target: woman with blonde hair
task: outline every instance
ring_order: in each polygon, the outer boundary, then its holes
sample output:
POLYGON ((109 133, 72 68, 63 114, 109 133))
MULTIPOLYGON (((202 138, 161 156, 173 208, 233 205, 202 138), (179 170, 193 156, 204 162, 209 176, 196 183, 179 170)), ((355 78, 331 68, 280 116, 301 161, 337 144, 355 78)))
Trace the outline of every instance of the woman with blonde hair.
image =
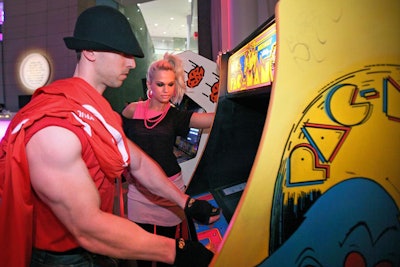
MULTIPOLYGON (((147 95, 149 99, 128 104, 122 112, 124 120, 124 130, 128 138, 137 144, 160 165, 169 178, 182 192, 186 189, 182 177, 181 169, 173 152, 173 147, 177 136, 186 136, 191 127, 201 129, 211 127, 214 117, 214 113, 200 113, 179 110, 174 106, 181 102, 186 90, 183 65, 181 60, 175 55, 166 53, 163 58, 152 63, 148 70, 146 83, 148 88, 147 95)), ((175 237, 178 225, 183 221, 184 215, 176 204, 153 194, 136 181, 133 176, 130 180, 127 198, 128 218, 136 223, 149 232, 169 237, 175 237)), ((138 261, 138 267, 151 266, 152 262, 146 261, 138 261)), ((172 266, 159 262, 157 266, 172 266)), ((213 210, 218 215, 218 209, 213 210)), ((206 224, 209 222, 201 222, 206 224)))

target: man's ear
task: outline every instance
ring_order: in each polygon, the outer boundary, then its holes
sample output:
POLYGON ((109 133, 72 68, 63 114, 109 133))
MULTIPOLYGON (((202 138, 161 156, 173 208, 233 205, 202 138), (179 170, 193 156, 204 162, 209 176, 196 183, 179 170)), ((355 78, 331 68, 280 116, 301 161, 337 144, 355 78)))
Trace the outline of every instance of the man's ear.
POLYGON ((95 52, 92 50, 84 50, 83 49, 82 54, 88 61, 94 61, 96 57, 95 56, 95 52))

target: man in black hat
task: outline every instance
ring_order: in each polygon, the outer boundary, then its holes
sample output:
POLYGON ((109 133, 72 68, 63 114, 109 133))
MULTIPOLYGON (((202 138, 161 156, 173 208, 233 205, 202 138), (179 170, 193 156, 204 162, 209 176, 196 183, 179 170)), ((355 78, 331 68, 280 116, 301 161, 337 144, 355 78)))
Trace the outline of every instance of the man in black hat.
POLYGON ((213 222, 219 218, 219 210, 213 207, 207 201, 195 200, 184 194, 169 181, 159 166, 124 136, 119 116, 101 95, 107 87, 120 87, 130 71, 135 67, 135 57, 145 57, 125 16, 115 9, 104 6, 97 6, 86 10, 77 19, 73 36, 64 39, 68 48, 76 50, 79 58, 73 77, 57 81, 36 90, 30 102, 16 114, 0 145, 0 262, 5 266, 102 266, 98 261, 98 254, 121 259, 138 259, 159 261, 180 266, 207 266, 214 254, 197 242, 171 239, 148 233, 129 220, 112 214, 115 182, 124 172, 128 172, 152 192, 177 203, 190 216, 201 221, 213 222))

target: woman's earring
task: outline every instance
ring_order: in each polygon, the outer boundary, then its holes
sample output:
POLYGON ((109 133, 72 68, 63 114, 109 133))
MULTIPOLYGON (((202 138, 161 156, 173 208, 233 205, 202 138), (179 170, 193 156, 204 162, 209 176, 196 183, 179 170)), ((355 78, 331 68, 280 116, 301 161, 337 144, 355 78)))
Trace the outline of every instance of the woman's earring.
POLYGON ((147 97, 148 99, 152 98, 153 93, 151 92, 153 91, 148 89, 146 92, 147 97))

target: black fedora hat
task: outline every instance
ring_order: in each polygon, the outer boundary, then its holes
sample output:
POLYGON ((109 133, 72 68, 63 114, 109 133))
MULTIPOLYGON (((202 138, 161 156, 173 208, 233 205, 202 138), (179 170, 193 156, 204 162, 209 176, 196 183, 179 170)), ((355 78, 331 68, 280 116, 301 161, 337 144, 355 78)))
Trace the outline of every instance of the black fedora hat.
POLYGON ((122 53, 140 58, 144 57, 143 52, 136 38, 126 17, 116 9, 108 6, 99 5, 87 9, 80 14, 75 25, 73 37, 65 37, 64 41, 67 47, 78 51, 82 50, 113 51, 122 53))

